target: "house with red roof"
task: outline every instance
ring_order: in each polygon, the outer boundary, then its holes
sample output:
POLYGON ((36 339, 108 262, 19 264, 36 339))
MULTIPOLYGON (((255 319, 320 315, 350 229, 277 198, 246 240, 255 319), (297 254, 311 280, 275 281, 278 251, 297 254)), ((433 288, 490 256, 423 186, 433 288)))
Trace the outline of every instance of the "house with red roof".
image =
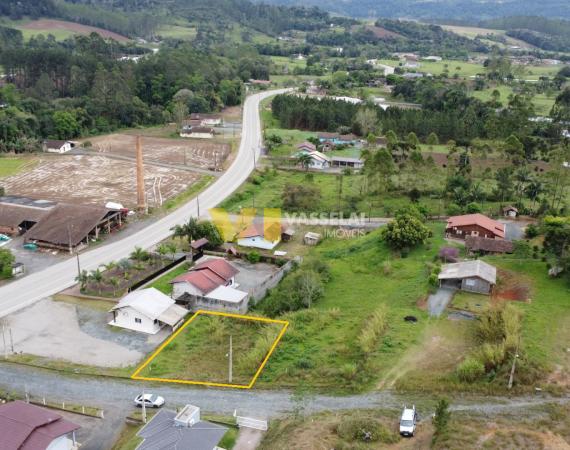
POLYGON ((505 225, 482 214, 472 214, 457 216, 453 216, 448 219, 445 232, 447 238, 464 239, 468 236, 480 237, 492 239, 505 239, 505 225))
POLYGON ((0 450, 77 450, 79 446, 75 438, 75 432, 82 427, 64 419, 59 415, 47 409, 42 408, 20 401, 14 401, 0 406, 0 450))
POLYGON ((176 302, 192 310, 205 309, 205 310, 243 312, 247 311, 249 297, 248 293, 237 289, 238 285, 235 280, 235 275, 240 272, 231 264, 223 258, 209 258, 191 268, 188 272, 178 276, 171 281, 173 288, 172 295, 176 302))
POLYGON ((263 249, 270 250, 276 247, 281 241, 282 235, 281 230, 282 232, 281 225, 276 222, 266 227, 261 223, 253 223, 238 234, 238 238, 237 242, 238 246, 258 248, 263 249))

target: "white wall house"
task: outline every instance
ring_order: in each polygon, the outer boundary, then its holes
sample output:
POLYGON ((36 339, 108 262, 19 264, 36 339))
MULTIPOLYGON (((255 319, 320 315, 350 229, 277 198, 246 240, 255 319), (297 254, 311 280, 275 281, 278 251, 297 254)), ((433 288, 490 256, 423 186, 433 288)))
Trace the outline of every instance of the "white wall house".
POLYGON ((165 326, 169 326, 175 329, 181 324, 188 312, 186 309, 176 305, 174 300, 154 288, 150 288, 132 292, 127 295, 114 307, 110 311, 113 315, 113 319, 108 323, 111 325, 149 334, 156 334, 165 326))
MULTIPOLYGON (((270 250, 276 247, 281 241, 281 230, 273 232, 264 232, 264 226, 257 224, 252 224, 252 225, 238 234, 237 245, 244 247, 249 247, 270 250)), ((279 224, 273 224, 277 226, 280 228, 279 224)))
POLYGON ((72 143, 68 141, 52 140, 48 140, 44 142, 44 151, 52 153, 57 153, 62 154, 68 152, 72 149, 72 143))
POLYGON ((310 157, 310 161, 308 165, 309 168, 319 170, 325 169, 331 167, 332 160, 324 154, 318 151, 312 151, 302 150, 292 157, 298 159, 300 155, 307 155, 310 157))

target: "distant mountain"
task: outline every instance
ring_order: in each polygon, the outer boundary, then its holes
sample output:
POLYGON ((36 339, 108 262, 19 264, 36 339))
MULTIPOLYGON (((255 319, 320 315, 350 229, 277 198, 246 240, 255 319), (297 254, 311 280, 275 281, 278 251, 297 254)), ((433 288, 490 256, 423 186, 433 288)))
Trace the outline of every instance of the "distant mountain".
POLYGON ((476 21, 515 15, 533 15, 557 18, 570 18, 570 0, 564 0, 414 0, 262 0, 281 5, 314 5, 330 12, 353 17, 375 17, 429 19, 446 19, 476 21))

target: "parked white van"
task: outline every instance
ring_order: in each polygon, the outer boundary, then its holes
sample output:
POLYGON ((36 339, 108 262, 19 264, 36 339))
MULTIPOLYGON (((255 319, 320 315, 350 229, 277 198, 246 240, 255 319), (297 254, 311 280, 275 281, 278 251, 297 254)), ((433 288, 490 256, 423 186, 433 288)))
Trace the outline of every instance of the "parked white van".
POLYGON ((400 420, 399 432, 403 436, 413 437, 415 430, 416 426, 417 416, 415 405, 408 409, 405 405, 400 420))

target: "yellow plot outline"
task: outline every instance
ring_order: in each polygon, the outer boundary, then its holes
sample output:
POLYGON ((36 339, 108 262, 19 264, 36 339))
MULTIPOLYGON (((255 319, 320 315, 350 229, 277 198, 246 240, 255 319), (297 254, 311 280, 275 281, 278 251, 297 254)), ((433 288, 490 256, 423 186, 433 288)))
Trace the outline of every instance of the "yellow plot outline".
POLYGON ((190 319, 171 336, 154 351, 131 376, 131 379, 138 380, 197 385, 220 387, 225 387, 243 389, 251 389, 255 383, 285 332, 289 325, 288 321, 251 316, 202 310, 198 310, 190 319), (140 372, 152 362, 179 334, 200 315, 209 315, 227 317, 263 322, 282 324, 283 326, 277 337, 254 376, 250 383, 246 385, 240 384, 219 383, 204 381, 182 380, 139 376, 140 372))

